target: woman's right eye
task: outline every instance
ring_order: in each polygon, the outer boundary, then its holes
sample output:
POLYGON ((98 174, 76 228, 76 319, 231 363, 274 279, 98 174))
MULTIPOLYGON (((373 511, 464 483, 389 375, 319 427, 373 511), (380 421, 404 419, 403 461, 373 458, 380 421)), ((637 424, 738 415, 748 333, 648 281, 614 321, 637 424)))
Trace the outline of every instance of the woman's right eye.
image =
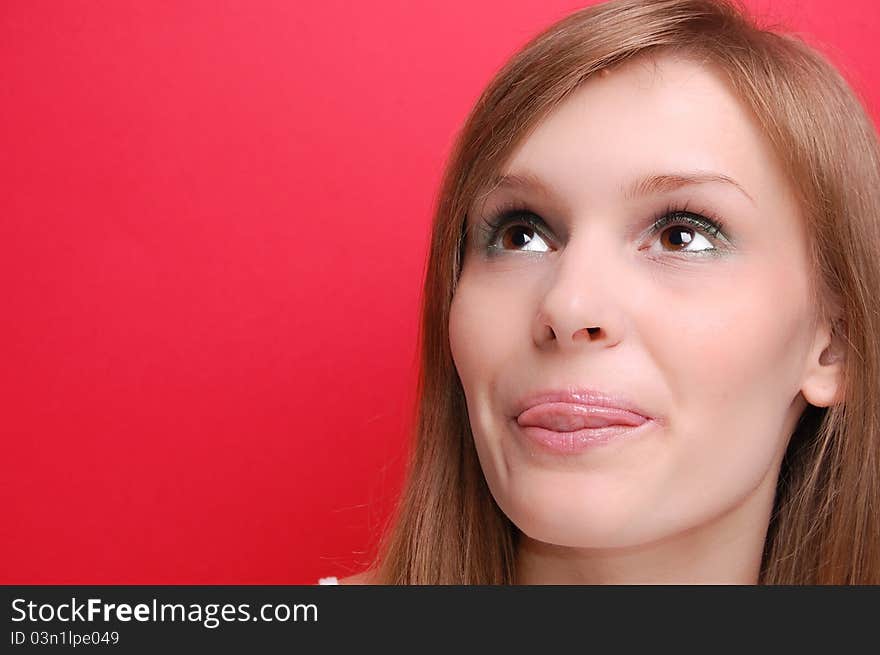
POLYGON ((531 214, 513 213, 505 213, 495 219, 489 220, 483 219, 486 235, 486 248, 491 251, 500 251, 547 252, 551 250, 538 227, 543 223, 540 219, 531 214))

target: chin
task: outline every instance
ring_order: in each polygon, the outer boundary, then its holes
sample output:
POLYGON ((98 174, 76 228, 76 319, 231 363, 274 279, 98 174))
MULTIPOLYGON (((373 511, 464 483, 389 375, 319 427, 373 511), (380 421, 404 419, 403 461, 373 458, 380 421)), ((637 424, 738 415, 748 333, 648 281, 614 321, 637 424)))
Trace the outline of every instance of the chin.
POLYGON ((646 509, 651 505, 648 499, 623 498, 607 489, 602 492, 582 490, 578 493, 558 481, 554 485, 516 485, 517 492, 495 495, 496 502, 517 528, 528 537, 545 543, 568 547, 591 548, 625 548, 651 542, 665 535, 654 534, 646 509))

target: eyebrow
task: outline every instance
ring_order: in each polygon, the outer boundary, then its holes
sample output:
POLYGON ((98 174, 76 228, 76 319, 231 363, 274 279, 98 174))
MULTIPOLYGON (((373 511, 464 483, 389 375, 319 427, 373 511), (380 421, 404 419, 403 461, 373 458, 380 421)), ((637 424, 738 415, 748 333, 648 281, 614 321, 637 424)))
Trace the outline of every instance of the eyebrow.
MULTIPOLYGON (((709 183, 722 183, 732 186, 748 198, 755 205, 754 200, 741 184, 731 177, 717 172, 698 170, 651 174, 639 179, 628 187, 621 189, 624 199, 629 200, 642 196, 667 192, 687 186, 709 183)), ((490 190, 487 194, 498 188, 507 188, 511 189, 522 188, 548 198, 553 195, 553 190, 537 176, 529 172, 504 174, 496 177, 490 182, 490 190)))

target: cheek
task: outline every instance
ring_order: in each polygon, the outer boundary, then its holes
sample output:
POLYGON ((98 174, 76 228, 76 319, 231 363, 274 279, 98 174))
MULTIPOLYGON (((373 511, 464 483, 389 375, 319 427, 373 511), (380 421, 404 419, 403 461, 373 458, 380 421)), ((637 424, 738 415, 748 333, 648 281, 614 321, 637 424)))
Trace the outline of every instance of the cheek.
MULTIPOLYGON (((665 472, 671 487, 686 491, 700 488, 718 490, 717 501, 728 503, 747 494, 760 484, 788 442, 785 426, 790 419, 791 404, 797 394, 809 343, 809 319, 806 278, 779 267, 741 267, 736 275, 715 280, 698 294, 691 292, 674 313, 655 304, 650 312, 655 318, 648 347, 671 393, 670 420, 678 454, 665 472)), ((667 495, 670 514, 675 512, 675 503, 687 501, 667 495)), ((705 507, 708 512, 720 509, 705 507)))
POLYGON ((512 310, 518 305, 511 303, 509 285, 493 284, 492 279, 483 277, 472 278, 463 275, 457 286, 450 309, 449 330, 450 347, 455 366, 469 399, 475 396, 478 391, 482 394, 487 386, 491 388, 497 372, 505 360, 509 359, 511 341, 520 337, 523 326, 516 325, 512 310))
POLYGON ((746 400, 756 400, 760 405, 764 392, 770 392, 771 398, 794 395, 797 391, 799 374, 802 370, 809 331, 807 289, 801 276, 780 267, 740 267, 735 275, 726 276, 705 287, 700 294, 693 293, 672 312, 668 304, 654 304, 651 346, 663 370, 667 372, 676 403, 695 411, 694 403, 697 399, 708 408, 740 407, 746 400))
POLYGON ((496 277, 482 275, 469 277, 463 275, 457 286, 450 310, 449 336, 452 358, 464 391, 469 420, 478 457, 491 488, 498 489, 501 484, 498 479, 506 469, 503 450, 498 443, 504 437, 499 427, 497 412, 493 412, 493 398, 497 398, 500 384, 506 372, 526 365, 530 360, 529 354, 523 349, 528 347, 529 324, 525 314, 517 314, 518 309, 527 307, 521 288, 504 281, 503 276, 496 277))
POLYGON ((449 322, 449 340, 450 348, 455 367, 465 389, 469 388, 476 368, 479 361, 478 356, 481 349, 480 344, 486 339, 483 335, 486 330, 485 320, 480 310, 481 306, 474 294, 469 292, 468 285, 461 281, 457 287, 451 303, 449 322))

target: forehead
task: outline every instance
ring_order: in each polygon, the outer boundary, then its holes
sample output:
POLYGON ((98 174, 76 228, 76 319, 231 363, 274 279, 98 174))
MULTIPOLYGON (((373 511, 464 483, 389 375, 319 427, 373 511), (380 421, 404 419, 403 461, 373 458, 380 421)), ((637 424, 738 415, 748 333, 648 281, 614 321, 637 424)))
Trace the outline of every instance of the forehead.
POLYGON ((779 193, 788 184, 777 158, 753 115, 737 97, 719 72, 707 65, 668 56, 630 60, 604 76, 594 76, 574 92, 532 131, 512 154, 502 172, 532 175, 548 182, 559 194, 574 203, 580 200, 593 206, 601 200, 628 188, 631 180, 644 174, 680 170, 700 170, 717 172, 737 180, 757 203, 779 193))

